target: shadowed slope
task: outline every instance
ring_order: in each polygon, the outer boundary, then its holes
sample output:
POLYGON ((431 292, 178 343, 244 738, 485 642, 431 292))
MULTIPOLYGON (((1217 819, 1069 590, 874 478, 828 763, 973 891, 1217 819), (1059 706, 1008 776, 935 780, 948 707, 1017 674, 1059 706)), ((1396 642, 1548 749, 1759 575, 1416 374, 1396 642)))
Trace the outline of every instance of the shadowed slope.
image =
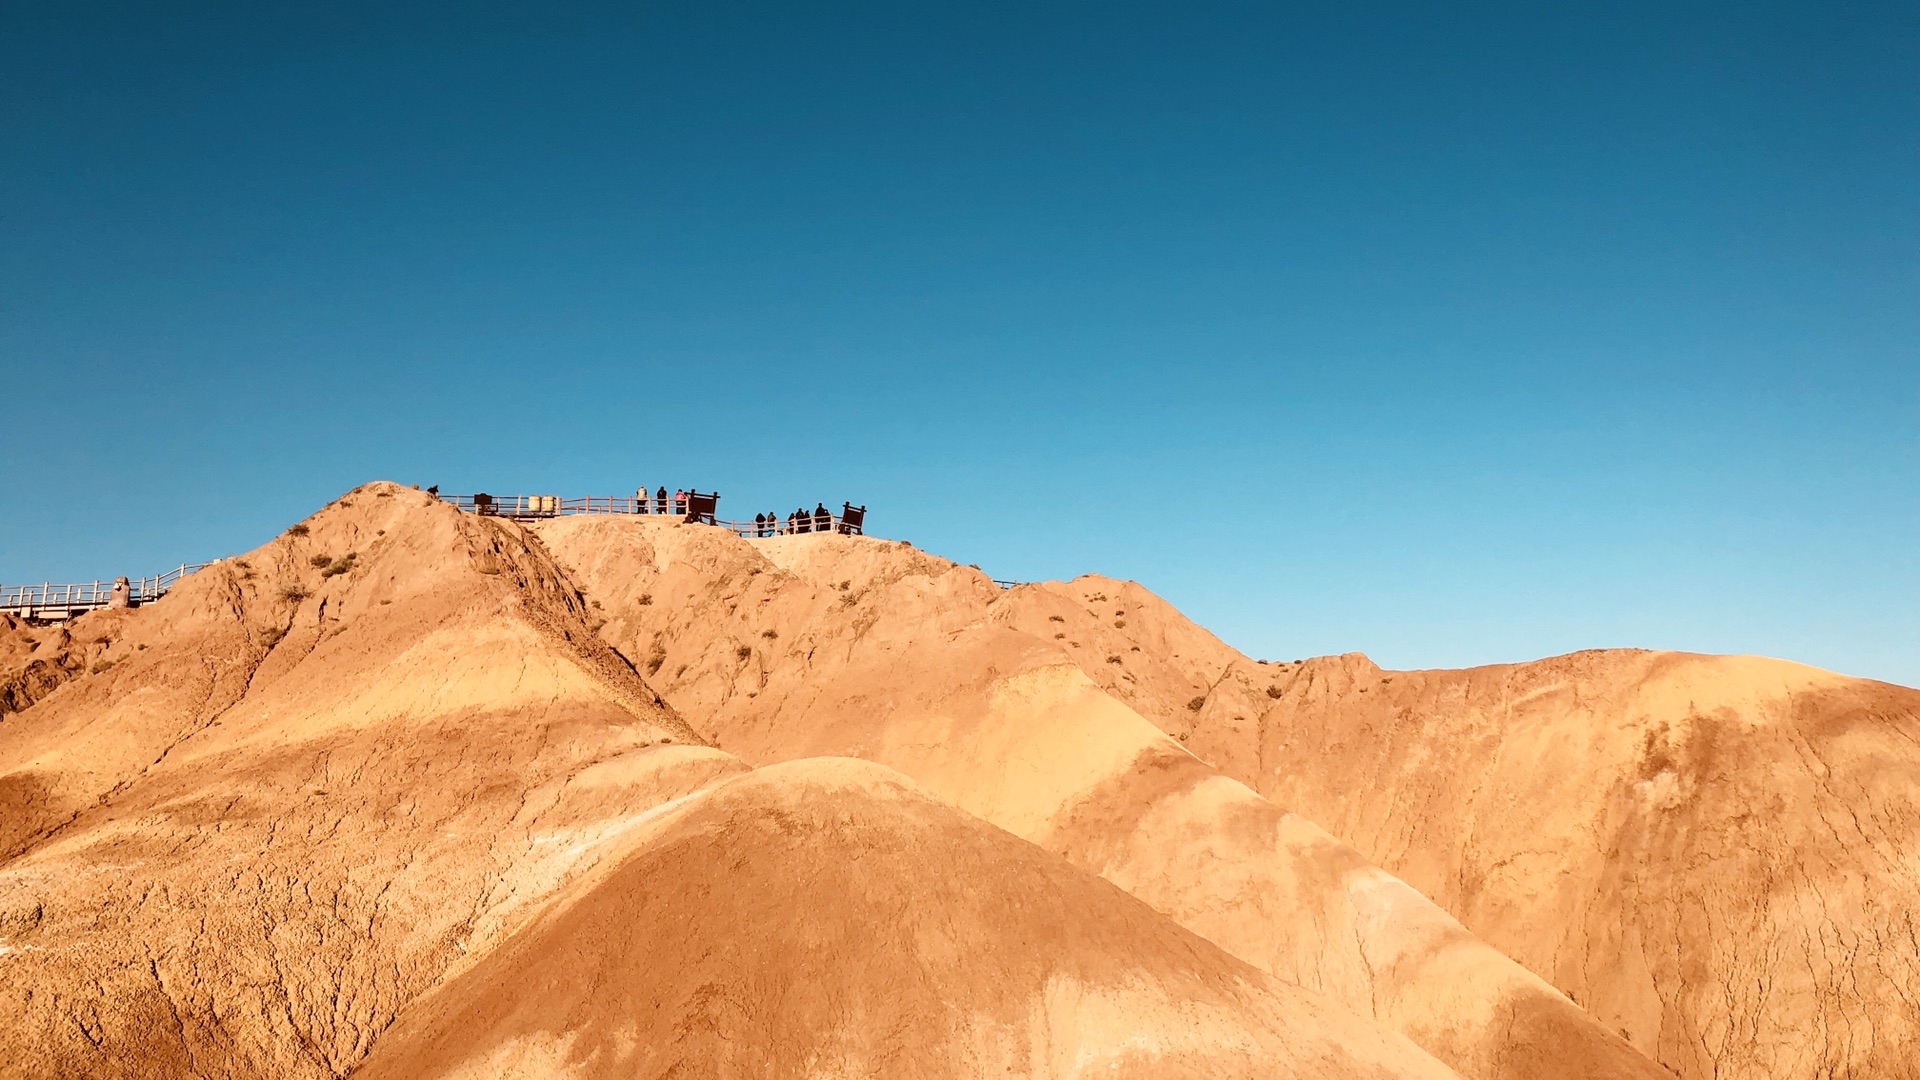
POLYGON ((816 759, 765 768, 696 796, 636 834, 625 853, 567 891, 500 949, 410 1009, 356 1075, 360 1078, 488 1077, 567 1078, 896 1076, 909 1077, 1443 1077, 1453 1075, 1412 1046, 1236 962, 1103 881, 913 790, 898 774, 860 761, 816 759))
POLYGON ((1032 632, 1063 626, 1086 674, 1230 774, 1310 816, 1458 915, 1468 927, 1561 986, 1660 1060, 1688 1077, 1920 1077, 1920 821, 1920 691, 1762 658, 1611 649, 1461 671, 1383 671, 1359 654, 1268 665, 1242 657, 1141 587, 1092 576, 1019 589, 1000 610, 1009 624, 1032 632), (1101 657, 1139 647, 1138 660, 1117 671, 1101 657))
MULTIPOLYGON (((1005 594, 980 574, 901 545, 862 537, 802 536, 749 542, 707 528, 641 520, 575 518, 541 524, 537 531, 608 620, 602 634, 655 675, 654 685, 726 747, 755 762, 830 754, 864 757, 904 771, 936 795, 1101 874, 1240 958, 1407 1032, 1465 1076, 1657 1076, 1654 1066, 1532 974, 1480 942, 1441 911, 1323 832, 1204 765, 1087 678, 1060 641, 1004 625, 1005 594)), ((1114 653, 1112 666, 1123 672, 1138 654, 1114 653)))
POLYGON ((82 617, 72 630, 116 661, 108 671, 75 675, 0 723, 0 1026, 0 1073, 10 1076, 337 1076, 353 1065, 401 1006, 463 956, 496 939, 526 905, 590 862, 642 810, 743 768, 695 737, 589 629, 570 586, 515 528, 472 518, 390 483, 356 490, 261 549, 192 574, 155 605, 82 617))

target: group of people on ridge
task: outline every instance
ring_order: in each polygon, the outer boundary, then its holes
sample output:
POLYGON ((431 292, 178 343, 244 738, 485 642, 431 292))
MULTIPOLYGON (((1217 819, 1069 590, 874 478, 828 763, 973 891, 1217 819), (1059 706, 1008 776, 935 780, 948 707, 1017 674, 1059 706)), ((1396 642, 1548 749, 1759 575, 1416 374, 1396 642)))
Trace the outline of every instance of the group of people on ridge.
POLYGON ((815 509, 810 512, 803 507, 789 513, 783 523, 775 513, 756 514, 753 520, 753 535, 759 537, 800 534, 812 532, 828 533, 834 529, 834 515, 822 504, 817 503, 815 509))
POLYGON ((650 499, 646 487, 642 485, 636 489, 635 500, 636 512, 642 514, 664 514, 685 515, 687 508, 688 491, 677 488, 670 497, 664 486, 659 487, 650 499))

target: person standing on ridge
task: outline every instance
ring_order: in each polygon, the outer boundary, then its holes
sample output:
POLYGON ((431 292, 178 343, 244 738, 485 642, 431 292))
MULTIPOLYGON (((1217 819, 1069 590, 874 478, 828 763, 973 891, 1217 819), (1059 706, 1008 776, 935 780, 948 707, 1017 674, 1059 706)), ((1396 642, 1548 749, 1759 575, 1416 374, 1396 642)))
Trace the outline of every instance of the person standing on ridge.
POLYGON ((823 533, 831 531, 832 514, 825 508, 823 503, 817 503, 816 508, 813 512, 813 525, 814 531, 823 533))
POLYGON ((636 488, 635 502, 636 512, 640 514, 644 514, 648 513, 648 500, 649 496, 648 491, 643 484, 636 488))
POLYGON ((664 486, 659 486, 656 492, 654 504, 654 513, 659 514, 665 514, 667 511, 667 501, 668 495, 664 486))
POLYGON ((763 535, 764 531, 764 519, 763 515, 756 513, 753 523, 752 535, 756 537, 763 535))

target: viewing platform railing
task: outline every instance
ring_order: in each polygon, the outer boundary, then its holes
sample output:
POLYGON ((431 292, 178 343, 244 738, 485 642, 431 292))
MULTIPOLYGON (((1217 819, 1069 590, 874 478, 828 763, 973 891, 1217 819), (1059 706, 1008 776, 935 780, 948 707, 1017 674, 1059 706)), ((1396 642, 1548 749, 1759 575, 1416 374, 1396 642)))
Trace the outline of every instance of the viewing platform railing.
MULTIPOLYGON (((620 514, 687 518, 687 504, 672 499, 642 498, 635 496, 587 496, 568 498, 552 495, 491 495, 482 503, 475 495, 443 494, 437 497, 463 511, 516 520, 537 520, 585 514, 620 514)), ((818 516, 810 514, 790 525, 784 518, 769 522, 701 517, 701 522, 726 529, 745 539, 813 533, 864 534, 864 520, 848 523, 843 516, 830 513, 818 516)))
MULTIPOLYGON (((85 611, 112 606, 115 580, 96 580, 77 583, 0 584, 0 612, 26 618, 47 619, 69 618, 85 611)), ((128 579, 127 606, 136 606, 156 600, 183 578, 209 564, 185 564, 156 575, 128 579)))

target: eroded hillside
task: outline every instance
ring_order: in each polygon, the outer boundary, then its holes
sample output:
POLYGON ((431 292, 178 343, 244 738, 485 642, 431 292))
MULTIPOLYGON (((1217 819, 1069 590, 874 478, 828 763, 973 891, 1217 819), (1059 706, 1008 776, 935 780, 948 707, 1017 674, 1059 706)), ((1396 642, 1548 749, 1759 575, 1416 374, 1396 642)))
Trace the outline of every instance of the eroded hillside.
POLYGON ((541 523, 535 530, 606 622, 600 632, 649 673, 662 694, 732 751, 756 763, 824 755, 858 756, 899 769, 939 797, 1096 872, 1242 959, 1288 982, 1312 988, 1398 1029, 1468 1077, 1656 1076, 1658 1069, 1541 980, 1474 937, 1444 912, 1325 832, 1211 768, 1093 682, 1051 634, 1016 630, 1000 614, 1010 597, 979 573, 899 544, 870 538, 812 535, 747 541, 718 530, 644 518, 579 517, 541 523))
POLYGON ((467 516, 418 492, 379 483, 357 489, 259 549, 198 571, 153 605, 86 615, 65 628, 10 627, 0 660, 13 675, 54 668, 0 718, 0 1074, 27 1077, 342 1077, 401 1022, 389 1060, 429 1045, 436 1061, 491 1077, 496 1049, 529 1045, 496 991, 537 1012, 573 996, 553 1036, 511 1062, 514 1076, 606 1076, 608 1042, 628 1047, 642 1030, 659 1053, 622 1060, 620 1075, 763 1075, 756 1062, 892 1061, 934 1029, 970 1041, 972 1075, 1068 1076, 1090 1061, 1114 1062, 1148 1075, 1447 1077, 1448 1070, 1400 1037, 1307 991, 1277 985, 1075 866, 854 765, 797 765, 764 775, 706 744, 594 630, 597 617, 539 543, 513 523, 467 516), (947 928, 1022 975, 993 989, 940 934, 947 928), (815 1029, 808 994, 832 1005, 866 996, 874 1012, 815 1029), (931 1028, 902 1027, 932 1000, 949 1009, 931 1028), (674 1014, 622 1012, 640 1000, 677 1002, 674 1014), (881 919, 921 929, 909 940, 875 931, 881 919), (738 1067, 713 1067, 716 1044, 739 1048, 738 1067), (621 932, 575 934, 582 921, 621 932))
POLYGON ((1082 671, 1225 772, 1320 823, 1457 915, 1468 928, 1550 980, 1660 1061, 1686 1077, 1916 1077, 1920 1060, 1920 691, 1765 658, 1612 649, 1461 671, 1384 671, 1359 654, 1271 664, 1246 659, 1139 586, 1092 576, 1016 589, 1001 609, 1010 626, 1064 634, 1082 671))

